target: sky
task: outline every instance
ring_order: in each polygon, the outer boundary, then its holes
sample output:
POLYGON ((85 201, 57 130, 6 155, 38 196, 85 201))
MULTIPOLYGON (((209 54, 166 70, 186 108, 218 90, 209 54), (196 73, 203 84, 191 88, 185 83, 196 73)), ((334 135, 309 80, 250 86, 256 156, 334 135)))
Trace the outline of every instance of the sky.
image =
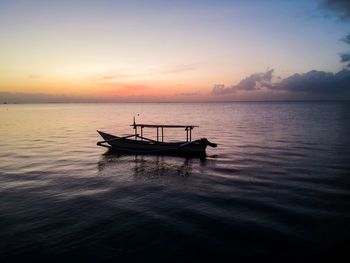
POLYGON ((350 80, 348 59, 350 43, 350 6, 347 1, 297 0, 293 1, 261 0, 179 0, 175 1, 145 0, 114 1, 110 0, 41 1, 37 0, 0 0, 0 101, 18 102, 133 101, 209 101, 315 99, 350 99, 348 84, 350 80))

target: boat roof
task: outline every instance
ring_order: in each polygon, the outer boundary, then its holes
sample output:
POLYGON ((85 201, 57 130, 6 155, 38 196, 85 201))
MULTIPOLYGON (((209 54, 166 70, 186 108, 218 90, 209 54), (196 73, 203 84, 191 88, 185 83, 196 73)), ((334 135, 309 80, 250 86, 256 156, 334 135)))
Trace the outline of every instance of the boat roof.
POLYGON ((145 128, 143 127, 152 128, 185 128, 189 129, 188 128, 192 129, 200 126, 194 125, 168 125, 152 124, 133 124, 129 126, 138 127, 145 128))

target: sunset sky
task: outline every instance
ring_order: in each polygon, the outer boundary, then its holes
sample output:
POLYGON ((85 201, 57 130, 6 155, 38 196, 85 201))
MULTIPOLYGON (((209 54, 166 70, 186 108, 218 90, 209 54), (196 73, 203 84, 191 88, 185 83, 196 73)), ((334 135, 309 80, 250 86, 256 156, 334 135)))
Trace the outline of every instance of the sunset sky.
POLYGON ((272 1, 195 0, 157 1, 136 0, 120 1, 105 0, 93 1, 62 1, 0 0, 0 101, 26 102, 75 101, 203 101, 319 98, 323 99, 350 96, 346 83, 350 76, 345 64, 340 61, 340 54, 349 52, 350 46, 345 39, 350 32, 350 8, 347 1, 272 1), (316 87, 319 80, 329 86, 336 86, 330 93, 326 86, 316 87), (305 79, 312 79, 312 84, 305 88, 301 86, 305 79))

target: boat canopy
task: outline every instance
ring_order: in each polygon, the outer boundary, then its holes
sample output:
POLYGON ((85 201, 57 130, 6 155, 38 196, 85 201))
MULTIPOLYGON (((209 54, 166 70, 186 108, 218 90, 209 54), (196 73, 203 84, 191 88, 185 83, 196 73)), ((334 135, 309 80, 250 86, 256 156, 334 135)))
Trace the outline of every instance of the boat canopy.
POLYGON ((138 127, 145 128, 179 128, 192 129, 200 126, 194 125, 166 125, 150 124, 133 124, 129 126, 133 126, 134 128, 138 127))
POLYGON ((156 128, 157 130, 157 141, 159 142, 160 140, 159 129, 161 129, 161 142, 164 142, 164 128, 184 128, 186 132, 186 141, 192 141, 192 129, 193 129, 200 126, 194 125, 169 125, 149 124, 136 124, 135 119, 135 117, 132 125, 131 125, 135 130, 135 136, 136 138, 138 128, 141 128, 141 137, 143 137, 143 128, 156 128))

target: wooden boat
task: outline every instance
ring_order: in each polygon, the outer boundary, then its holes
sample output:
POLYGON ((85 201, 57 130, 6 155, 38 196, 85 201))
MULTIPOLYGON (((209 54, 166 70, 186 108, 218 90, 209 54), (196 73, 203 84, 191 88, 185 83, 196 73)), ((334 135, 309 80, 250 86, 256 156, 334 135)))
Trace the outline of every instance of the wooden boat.
POLYGON ((104 140, 97 142, 97 145, 110 148, 117 151, 133 153, 158 154, 174 154, 205 155, 206 146, 217 147, 217 144, 209 142, 206 138, 203 138, 192 141, 192 130, 199 126, 191 125, 166 125, 144 124, 136 124, 134 118, 134 123, 131 125, 135 131, 134 134, 123 136, 116 136, 101 131, 97 131, 104 140), (170 142, 164 142, 164 128, 183 128, 186 132, 186 141, 170 142), (154 128, 157 132, 156 140, 143 137, 143 128, 154 128), (142 135, 137 133, 139 127, 142 135), (159 133, 161 130, 161 136, 159 133))

